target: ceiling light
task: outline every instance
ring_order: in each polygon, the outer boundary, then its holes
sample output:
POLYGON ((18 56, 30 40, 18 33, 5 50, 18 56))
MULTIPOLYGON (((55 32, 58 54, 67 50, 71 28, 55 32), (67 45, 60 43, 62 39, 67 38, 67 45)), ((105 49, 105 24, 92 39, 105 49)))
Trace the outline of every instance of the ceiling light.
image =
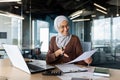
POLYGON ((14 6, 15 10, 16 9, 20 8, 18 6, 14 6))
POLYGON ((0 0, 0 2, 17 2, 22 0, 0 0))
POLYGON ((118 0, 115 2, 117 2, 116 6, 117 8, 116 12, 117 11, 116 17, 117 16, 119 16, 119 11, 118 6, 118 0))
POLYGON ((117 18, 119 15, 120 14, 116 14, 117 18))
POLYGON ((95 3, 94 4, 95 6, 100 8, 104 10, 108 10, 106 8, 99 5, 95 3))
POLYGON ((80 16, 80 15, 81 14, 70 17, 71 20, 76 18, 80 16))
POLYGON ((83 11, 84 10, 79 10, 75 12, 70 15, 71 17, 81 14, 83 11))
POLYGON ((91 15, 91 17, 96 17, 96 15, 91 15))
POLYGON ((79 10, 71 14, 69 17, 73 19, 74 18, 78 17, 83 13, 84 9, 83 10, 79 10))
POLYGON ((21 1, 17 1, 17 4, 22 4, 22 2, 21 1))
POLYGON ((102 10, 97 8, 96 10, 102 13, 106 14, 108 13, 102 10))
POLYGON ((76 22, 85 21, 89 21, 91 19, 74 19, 76 20, 72 20, 72 22, 76 22))
POLYGON ((3 16, 14 18, 13 17, 15 18, 22 19, 23 21, 24 17, 11 13, 2 11, 0 11, 0 15, 3 16))

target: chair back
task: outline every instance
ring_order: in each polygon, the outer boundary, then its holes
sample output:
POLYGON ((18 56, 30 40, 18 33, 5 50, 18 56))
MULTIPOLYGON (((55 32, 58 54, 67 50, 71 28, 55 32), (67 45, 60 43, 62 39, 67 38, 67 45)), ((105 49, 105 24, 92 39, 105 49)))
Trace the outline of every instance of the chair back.
POLYGON ((116 46, 115 49, 115 53, 119 53, 120 55, 120 44, 116 46))
POLYGON ((90 46, 92 46, 91 43, 92 42, 81 42, 82 48, 83 48, 83 52, 88 51, 90 51, 92 47, 90 46))

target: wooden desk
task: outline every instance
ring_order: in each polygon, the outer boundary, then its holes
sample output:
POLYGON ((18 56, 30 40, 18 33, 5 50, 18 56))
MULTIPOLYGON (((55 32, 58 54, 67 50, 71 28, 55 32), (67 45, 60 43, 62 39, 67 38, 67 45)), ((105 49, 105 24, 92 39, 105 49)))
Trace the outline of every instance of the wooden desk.
MULTIPOLYGON (((40 73, 32 74, 31 75, 16 68, 12 66, 9 60, 10 59, 0 59, 0 76, 4 76, 8 78, 8 80, 60 80, 58 77, 54 76, 44 76, 40 73)), ((120 70, 114 69, 110 69, 110 71, 111 75, 110 80, 120 80, 120 70)))
POLYGON ((40 73, 33 74, 29 74, 16 68, 12 66, 9 60, 10 59, 0 59, 0 76, 4 76, 8 78, 8 80, 60 80, 58 77, 54 76, 44 76, 40 73))

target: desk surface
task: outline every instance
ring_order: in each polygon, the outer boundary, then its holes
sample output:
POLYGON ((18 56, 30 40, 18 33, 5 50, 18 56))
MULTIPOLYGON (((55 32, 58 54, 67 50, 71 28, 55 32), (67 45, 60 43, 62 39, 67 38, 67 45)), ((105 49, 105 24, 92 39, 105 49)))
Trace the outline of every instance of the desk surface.
POLYGON ((8 78, 8 80, 54 80, 52 79, 56 80, 60 80, 58 77, 54 76, 44 76, 40 73, 33 74, 29 74, 14 67, 13 67, 8 59, 1 59, 0 62, 0 76, 4 76, 8 78))
MULTIPOLYGON (((44 76, 40 73, 33 74, 29 74, 18 69, 12 66, 9 60, 10 59, 0 59, 0 76, 4 76, 8 78, 8 80, 60 80, 58 77, 54 76, 44 76)), ((110 69, 110 71, 111 75, 110 80, 120 80, 120 70, 114 69, 110 69)))

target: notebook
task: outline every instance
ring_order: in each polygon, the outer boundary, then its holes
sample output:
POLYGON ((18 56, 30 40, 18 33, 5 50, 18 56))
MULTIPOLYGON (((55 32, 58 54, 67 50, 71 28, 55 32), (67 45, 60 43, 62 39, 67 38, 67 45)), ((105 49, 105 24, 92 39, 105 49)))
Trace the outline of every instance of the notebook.
POLYGON ((105 68, 95 67, 93 75, 95 76, 99 76, 110 77, 110 73, 108 68, 105 68))
POLYGON ((30 74, 33 73, 40 72, 52 69, 56 68, 55 67, 50 65, 47 65, 45 61, 37 60, 30 61, 26 62, 25 61, 19 48, 17 45, 13 45, 3 44, 3 47, 5 50, 13 66, 30 74))

